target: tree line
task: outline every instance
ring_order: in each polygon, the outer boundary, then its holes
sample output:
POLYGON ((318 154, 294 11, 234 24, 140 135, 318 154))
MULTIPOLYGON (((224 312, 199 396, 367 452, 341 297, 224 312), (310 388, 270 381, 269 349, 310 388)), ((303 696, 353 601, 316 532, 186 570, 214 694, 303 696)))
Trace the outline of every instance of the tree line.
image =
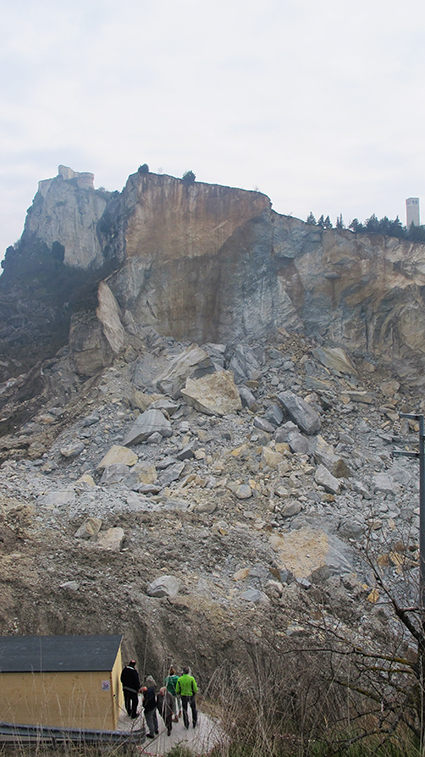
MULTIPOLYGON (((394 220, 390 219, 386 216, 380 219, 379 220, 374 213, 362 223, 355 217, 348 226, 349 230, 357 234, 368 234, 375 233, 406 240, 414 242, 425 242, 425 226, 421 225, 417 226, 412 223, 409 228, 402 224, 398 216, 394 220)), ((333 225, 328 214, 325 218, 323 213, 317 221, 311 211, 306 220, 307 224, 317 226, 323 229, 332 229, 333 225)), ((346 228, 343 219, 342 214, 340 214, 337 219, 335 228, 340 229, 346 228)))

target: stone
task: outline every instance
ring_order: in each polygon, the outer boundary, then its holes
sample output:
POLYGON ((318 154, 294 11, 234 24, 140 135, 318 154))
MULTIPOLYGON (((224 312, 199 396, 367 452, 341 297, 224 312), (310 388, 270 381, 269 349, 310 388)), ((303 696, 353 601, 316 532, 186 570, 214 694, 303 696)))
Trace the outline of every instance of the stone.
POLYGON ((239 386, 238 389, 242 404, 243 407, 246 407, 254 412, 255 412, 257 408, 257 404, 256 400, 254 396, 246 386, 239 386))
POLYGON ((194 458, 195 451, 198 443, 196 439, 194 439, 182 448, 176 455, 177 460, 181 461, 190 459, 194 458))
POLYGON ((385 395, 389 397, 393 397, 397 393, 400 388, 400 383, 395 380, 388 380, 386 381, 382 381, 379 385, 381 392, 385 395))
POLYGON ((286 504, 280 509, 280 513, 283 518, 289 518, 300 513, 302 509, 301 503, 298 501, 294 501, 286 504))
POLYGON ((372 487, 373 493, 379 493, 388 494, 394 497, 400 493, 401 489, 400 485, 395 481, 394 481, 392 477, 386 473, 377 473, 372 478, 372 487))
POLYGON ((161 436, 166 438, 172 436, 172 429, 170 421, 166 418, 160 410, 154 409, 148 409, 138 417, 125 437, 124 442, 125 446, 139 444, 148 439, 153 433, 158 432, 161 436))
POLYGON ((353 555, 351 550, 342 540, 335 536, 327 533, 321 529, 304 526, 299 529, 283 534, 274 533, 270 537, 271 545, 276 554, 276 564, 279 570, 288 570, 297 579, 308 579, 324 568, 323 575, 341 575, 352 572, 353 555))
POLYGON ((67 459, 75 457, 79 455, 85 448, 84 443, 75 441, 69 444, 60 448, 60 454, 67 459))
POLYGON ((234 349, 227 368, 233 373, 235 383, 240 384, 247 380, 256 380, 261 374, 260 370, 261 366, 253 350, 245 344, 238 344, 234 349))
POLYGON ((246 484, 240 484, 242 485, 238 485, 235 491, 235 495, 237 498, 242 500, 250 498, 252 495, 252 491, 250 486, 246 484))
POLYGON ((185 385, 188 378, 197 379, 206 375, 214 372, 215 368, 211 359, 207 352, 195 344, 187 348, 184 352, 173 359, 167 369, 158 376, 155 381, 156 386, 165 394, 169 395, 174 399, 178 399, 181 395, 181 390, 185 385))
POLYGON ((126 476, 128 472, 128 468, 126 464, 122 463, 114 463, 104 468, 100 483, 108 485, 122 482, 126 476))
POLYGON ((317 433, 321 427, 320 418, 316 411, 307 403, 301 398, 289 391, 285 391, 278 395, 278 400, 292 421, 298 426, 300 430, 309 435, 317 433))
POLYGON ((340 375, 357 376, 357 371, 350 359, 342 348, 329 348, 320 346, 312 350, 313 355, 328 369, 340 375))
POLYGON ((73 580, 69 581, 67 581, 59 585, 61 589, 66 589, 70 591, 74 591, 75 592, 79 590, 80 586, 78 582, 73 580))
POLYGON ((173 402, 168 398, 160 398, 153 401, 150 406, 153 409, 158 409, 167 415, 172 417, 180 408, 180 403, 173 402))
POLYGON ((163 474, 159 477, 159 484, 163 487, 167 486, 174 481, 178 480, 181 476, 184 470, 185 466, 185 462, 180 462, 175 464, 168 467, 163 474))
POLYGON ((317 463, 324 465, 336 478, 348 478, 353 474, 345 461, 340 456, 336 454, 333 446, 326 442, 320 434, 316 438, 316 443, 314 453, 314 457, 317 463))
POLYGON ((96 312, 97 317, 102 325, 103 333, 107 340, 114 354, 118 355, 125 345, 126 340, 126 336, 124 328, 121 322, 121 315, 119 306, 111 290, 105 281, 100 281, 98 288, 98 306, 96 312))
POLYGON ((158 394, 147 394, 137 389, 133 388, 130 398, 130 403, 133 408, 139 409, 142 413, 146 411, 154 402, 163 398, 163 396, 158 394))
POLYGON ((181 584, 180 578, 170 575, 165 575, 159 577, 149 584, 147 591, 148 596, 161 598, 164 597, 176 597, 179 591, 181 584))
POLYGON ((261 461, 262 459, 263 466, 267 466, 272 469, 276 469, 283 460, 283 455, 268 447, 263 447, 261 461))
POLYGON ((272 405, 268 407, 264 415, 265 420, 269 422, 273 426, 276 428, 282 423, 283 419, 283 413, 280 407, 276 404, 272 404, 272 405))
POLYGON ((148 444, 159 444, 161 443, 163 438, 161 434, 157 431, 156 431, 150 435, 146 440, 147 445, 148 444))
POLYGON ((185 387, 181 391, 181 395, 190 405, 200 412, 210 415, 215 415, 222 416, 240 410, 242 406, 238 390, 234 382, 232 374, 228 371, 220 371, 196 380, 191 379, 187 379, 185 387))
POLYGON ((266 594, 258 589, 250 588, 244 592, 240 595, 240 599, 244 601, 255 603, 261 603, 265 604, 270 602, 266 594))
POLYGON ((77 483, 85 484, 85 485, 90 487, 94 487, 97 485, 96 484, 92 476, 88 473, 84 473, 77 481, 77 483))
POLYGON ((299 432, 299 429, 289 431, 287 435, 287 442, 292 453, 304 455, 309 453, 310 449, 310 443, 308 438, 299 432))
POLYGON ((338 494, 341 489, 341 484, 340 480, 331 474, 331 473, 324 465, 320 464, 317 469, 314 476, 316 483, 324 487, 326 491, 332 494, 338 494))
POLYGON ((63 490, 59 490, 51 491, 44 495, 39 499, 40 504, 49 506, 53 506, 57 507, 74 504, 75 500, 75 493, 74 489, 65 489, 63 490))
POLYGON ((256 416, 253 423, 254 427, 269 434, 274 434, 275 430, 275 427, 268 421, 261 417, 256 416))
POLYGON ((155 465, 147 461, 140 461, 132 468, 127 477, 126 482, 132 487, 139 483, 154 484, 158 476, 155 465))
POLYGON ((137 454, 133 452, 126 447, 118 445, 113 445, 99 463, 97 467, 98 470, 103 470, 111 465, 122 464, 129 467, 134 466, 138 460, 137 454))
POLYGON ((125 536, 124 530, 120 527, 113 527, 115 528, 110 528, 105 531, 101 531, 98 533, 97 546, 102 549, 110 551, 120 551, 124 540, 125 536))
POLYGON ((352 480, 351 482, 351 486, 354 491, 361 495, 363 499, 368 500, 370 500, 372 497, 368 489, 364 486, 362 482, 356 480, 352 480))
POLYGON ((101 529, 102 523, 102 519, 95 517, 90 517, 82 524, 75 534, 75 538, 85 540, 87 540, 97 535, 101 529))

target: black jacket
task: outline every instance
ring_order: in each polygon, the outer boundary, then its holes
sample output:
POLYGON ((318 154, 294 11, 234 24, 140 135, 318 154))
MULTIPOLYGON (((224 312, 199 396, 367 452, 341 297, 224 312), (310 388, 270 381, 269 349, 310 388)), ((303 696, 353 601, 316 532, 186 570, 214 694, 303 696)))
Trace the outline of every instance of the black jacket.
POLYGON ((130 666, 126 666, 123 670, 121 674, 121 682, 124 689, 134 692, 138 692, 140 688, 140 684, 139 677, 138 673, 136 669, 130 666))

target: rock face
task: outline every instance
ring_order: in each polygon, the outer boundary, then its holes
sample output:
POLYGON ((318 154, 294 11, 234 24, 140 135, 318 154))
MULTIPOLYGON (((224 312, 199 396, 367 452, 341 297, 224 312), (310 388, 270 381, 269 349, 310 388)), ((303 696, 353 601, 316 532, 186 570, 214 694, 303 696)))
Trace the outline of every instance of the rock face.
POLYGON ((99 267, 103 264, 103 254, 96 231, 96 226, 103 214, 107 203, 106 194, 93 190, 94 175, 89 173, 78 173, 65 166, 59 166, 56 178, 39 181, 39 190, 28 213, 25 225, 24 235, 43 240, 50 249, 56 241, 64 247, 64 261, 67 265, 80 268, 87 268, 92 265, 99 267))
MULTIPOLYGON (((399 379, 422 383, 425 365, 424 304, 422 292, 425 281, 425 246, 378 235, 356 235, 344 229, 325 230, 273 212, 269 199, 261 193, 195 182, 189 186, 172 176, 136 173, 130 176, 121 194, 93 189, 93 177, 61 166, 57 177, 42 182, 27 217, 21 242, 8 250, 0 283, 0 309, 4 324, 0 332, 0 346, 7 360, 0 368, 1 376, 19 375, 21 358, 26 368, 39 357, 51 356, 66 340, 72 311, 71 348, 79 375, 94 375, 150 327, 161 335, 203 344, 244 342, 272 337, 282 328, 289 332, 302 332, 327 341, 326 351, 318 344, 317 358, 332 372, 355 376, 352 365, 346 363, 340 348, 363 353, 370 360, 382 360, 392 365, 399 379), (51 269, 44 286, 23 292, 18 275, 33 260, 51 269), (97 301, 84 288, 109 274, 99 287, 97 301), (78 309, 73 304, 77 297, 84 298, 78 309)), ((240 383, 241 358, 235 354, 233 367, 236 383, 240 383)), ((221 355, 217 348, 210 359, 216 368, 221 355)), ((257 362, 255 355, 248 369, 255 377, 257 362)))

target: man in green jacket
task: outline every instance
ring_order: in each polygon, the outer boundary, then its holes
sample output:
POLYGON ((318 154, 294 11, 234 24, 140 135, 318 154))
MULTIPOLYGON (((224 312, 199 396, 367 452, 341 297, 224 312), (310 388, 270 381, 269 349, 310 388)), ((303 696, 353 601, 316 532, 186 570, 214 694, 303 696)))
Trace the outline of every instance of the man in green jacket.
POLYGON ((189 674, 189 668, 184 666, 182 676, 179 677, 176 686, 176 694, 181 697, 182 702, 184 726, 187 730, 189 727, 188 708, 188 704, 190 704, 192 715, 192 724, 195 728, 197 724, 197 712, 195 698, 198 688, 194 677, 189 674))

